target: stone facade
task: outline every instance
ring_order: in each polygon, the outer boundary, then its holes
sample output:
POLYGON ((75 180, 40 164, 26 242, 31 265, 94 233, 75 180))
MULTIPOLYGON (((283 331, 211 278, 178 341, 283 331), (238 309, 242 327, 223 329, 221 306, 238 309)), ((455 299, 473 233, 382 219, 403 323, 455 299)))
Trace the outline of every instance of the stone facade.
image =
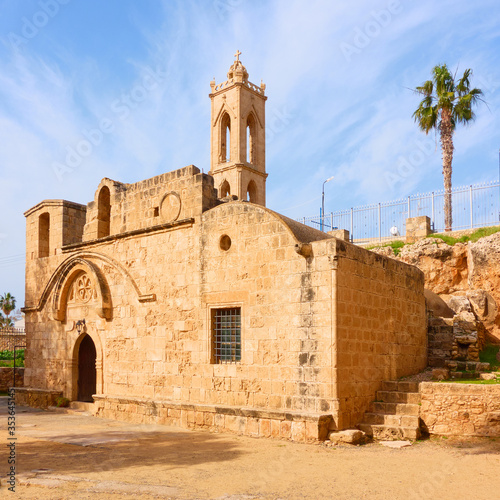
POLYGON ((437 383, 425 382, 420 384, 421 408, 420 416, 430 434, 466 436, 500 436, 500 385, 483 385, 452 383, 437 383))
MULTIPOLYGON (((422 273, 414 267, 374 254, 266 209, 263 130, 253 133, 255 163, 227 162, 212 163, 212 174, 202 174, 194 165, 130 185, 104 178, 87 207, 63 201, 42 202, 27 212, 26 316, 27 348, 25 385, 31 389, 58 391, 71 400, 94 400, 96 415, 138 422, 152 422, 306 441, 325 439, 328 429, 342 429, 358 423, 382 380, 416 373, 426 366, 427 335, 422 273), (49 214, 48 250, 40 254, 40 233, 47 237, 45 213, 49 214), (221 177, 240 179, 228 193, 222 191, 221 177), (249 177, 238 174, 246 171, 257 191, 243 190, 249 177)), ((223 112, 231 118, 231 156, 234 137, 239 125, 263 119, 264 94, 248 84, 246 71, 237 59, 230 72, 242 72, 242 82, 231 81, 220 89, 212 85, 212 122, 217 130, 217 92, 228 89, 223 112), (232 91, 248 97, 251 110, 229 95, 232 91)), ((220 137, 212 146, 220 148, 220 137)))

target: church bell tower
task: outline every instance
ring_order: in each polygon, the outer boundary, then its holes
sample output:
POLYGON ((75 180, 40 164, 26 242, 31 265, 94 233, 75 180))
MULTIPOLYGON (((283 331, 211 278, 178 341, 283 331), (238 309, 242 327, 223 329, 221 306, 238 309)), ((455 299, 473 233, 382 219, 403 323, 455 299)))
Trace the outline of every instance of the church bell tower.
POLYGON ((227 81, 217 84, 212 80, 211 85, 211 168, 210 173, 214 178, 214 182, 219 198, 236 195, 239 199, 265 206, 265 186, 267 175, 265 168, 265 102, 267 98, 264 93, 266 84, 256 85, 248 81, 248 72, 239 59, 241 53, 237 50, 235 60, 227 75, 227 81))

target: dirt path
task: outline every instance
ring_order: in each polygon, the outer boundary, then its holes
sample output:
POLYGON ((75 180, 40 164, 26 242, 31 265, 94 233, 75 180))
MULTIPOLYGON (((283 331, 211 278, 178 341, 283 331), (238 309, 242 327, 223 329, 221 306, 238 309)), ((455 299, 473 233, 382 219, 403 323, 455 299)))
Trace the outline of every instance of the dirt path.
MULTIPOLYGON (((354 447, 327 448, 321 445, 307 445, 266 439, 188 431, 162 426, 140 426, 86 416, 36 411, 17 408, 16 431, 18 438, 16 450, 18 484, 15 493, 7 492, 6 479, 8 449, 3 443, 0 447, 1 498, 46 499, 107 499, 156 498, 248 500, 259 499, 314 499, 325 498, 348 499, 487 499, 494 498, 500 490, 500 440, 488 439, 461 440, 439 439, 422 442, 407 448, 391 449, 376 444, 354 447)), ((0 404, 0 436, 7 443, 5 401, 3 411, 0 404)))

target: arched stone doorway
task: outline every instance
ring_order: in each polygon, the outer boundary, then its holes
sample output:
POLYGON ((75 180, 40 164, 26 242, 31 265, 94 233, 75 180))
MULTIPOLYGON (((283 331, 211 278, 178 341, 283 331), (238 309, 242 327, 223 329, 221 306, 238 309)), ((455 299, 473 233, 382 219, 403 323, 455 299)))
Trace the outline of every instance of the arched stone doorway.
POLYGON ((97 354, 95 345, 91 337, 86 333, 79 346, 78 353, 78 379, 77 384, 78 388, 77 397, 77 401, 89 402, 93 402, 92 394, 96 394, 96 382, 97 378, 96 367, 96 358, 97 354))

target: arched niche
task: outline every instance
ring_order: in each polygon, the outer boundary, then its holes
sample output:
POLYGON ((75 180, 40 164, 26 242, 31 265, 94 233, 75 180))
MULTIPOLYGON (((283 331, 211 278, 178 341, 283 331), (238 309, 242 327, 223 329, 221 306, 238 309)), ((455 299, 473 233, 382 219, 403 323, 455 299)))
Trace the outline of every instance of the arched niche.
POLYGON ((68 300, 72 300, 71 293, 76 294, 76 298, 84 304, 92 300, 92 306, 98 316, 108 320, 112 319, 112 303, 108 285, 104 276, 100 269, 93 263, 87 260, 80 258, 74 258, 61 269, 56 283, 54 289, 52 306, 54 319, 62 322, 66 320, 68 300))
POLYGON ((39 216, 38 225, 38 258, 48 257, 50 254, 50 215, 47 211, 39 216))
POLYGON ((108 186, 104 186, 99 190, 98 201, 98 211, 97 218, 98 222, 97 231, 97 238, 105 237, 110 235, 111 204, 111 199, 110 190, 108 186))

